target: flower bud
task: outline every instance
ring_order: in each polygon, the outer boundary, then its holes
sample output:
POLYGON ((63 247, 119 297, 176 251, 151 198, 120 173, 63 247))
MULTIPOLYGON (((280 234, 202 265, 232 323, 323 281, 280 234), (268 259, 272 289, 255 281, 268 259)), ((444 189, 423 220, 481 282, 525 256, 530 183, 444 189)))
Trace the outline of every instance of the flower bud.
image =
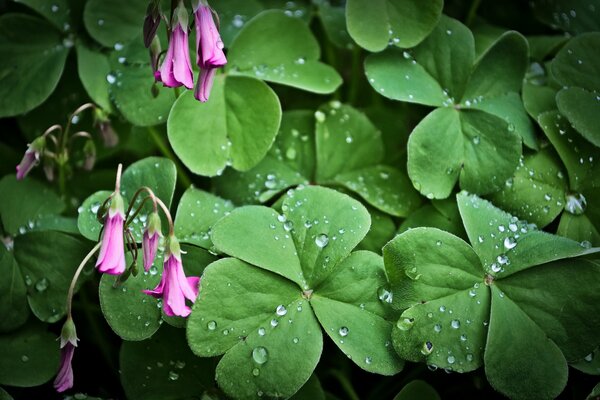
POLYGON ((46 139, 43 135, 34 140, 31 144, 29 144, 23 158, 19 164, 16 168, 16 174, 17 180, 22 180, 33 168, 39 161, 40 157, 44 150, 46 145, 46 139))
POLYGON ((83 169, 89 171, 93 169, 95 163, 96 157, 96 147, 93 140, 87 140, 83 148, 84 160, 83 165, 83 169))
POLYGON ((161 231, 161 222, 160 217, 157 212, 154 212, 149 216, 146 230, 144 231, 142 243, 144 268, 148 272, 155 259, 160 238, 162 236, 161 231))
POLYGON ((155 37, 158 28, 161 20, 160 9, 158 1, 154 0, 148 5, 144 22, 143 28, 143 32, 144 44, 147 49, 150 45, 155 37))

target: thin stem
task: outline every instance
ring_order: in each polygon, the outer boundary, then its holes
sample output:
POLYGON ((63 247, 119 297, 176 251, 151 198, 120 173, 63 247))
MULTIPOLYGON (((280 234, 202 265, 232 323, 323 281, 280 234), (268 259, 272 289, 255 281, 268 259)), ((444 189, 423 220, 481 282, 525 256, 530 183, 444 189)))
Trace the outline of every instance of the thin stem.
POLYGON ((352 71, 351 84, 349 89, 348 100, 348 104, 356 105, 358 97, 362 75, 361 52, 361 48, 358 46, 354 46, 352 54, 352 71))
POLYGON ((115 192, 119 193, 120 191, 121 176, 122 170, 122 164, 120 163, 119 162, 118 166, 115 184, 115 192))
POLYGON ((62 126, 61 126, 57 124, 50 126, 42 135, 42 136, 46 136, 50 134, 52 132, 56 130, 58 130, 62 132, 62 126))
MULTIPOLYGON (((92 103, 86 103, 79 107, 70 115, 65 129, 63 133, 63 136, 67 135, 68 132, 70 128, 72 121, 73 118, 77 115, 86 110, 91 108, 94 109, 96 108, 96 105, 92 103)), ((63 142, 65 141, 66 137, 65 139, 64 137, 63 142)))
POLYGON ((71 135, 71 136, 68 140, 69 143, 75 139, 80 138, 92 139, 92 137, 90 134, 90 133, 83 131, 79 131, 71 135))
POLYGON ((192 181, 185 171, 183 167, 178 159, 169 147, 164 141, 159 133, 155 127, 149 127, 148 131, 162 154, 171 160, 175 163, 178 177, 178 183, 182 184, 186 189, 192 185, 192 181))
POLYGON ((62 197, 66 197, 66 175, 65 166, 63 162, 59 162, 57 163, 58 167, 58 179, 59 191, 62 197))
POLYGON ((481 0, 473 0, 469 9, 468 12, 467 16, 465 20, 465 24, 468 26, 471 26, 476 16, 477 11, 481 2, 481 0))
POLYGON ((85 257, 80 264, 75 272, 73 278, 69 287, 67 298, 67 318, 72 318, 72 299, 76 283, 83 269, 87 263, 96 251, 98 251, 101 246, 101 241, 94 246, 94 247, 85 257))
POLYGON ((173 221, 168 208, 160 198, 156 197, 155 196, 156 201, 162 209, 168 221, 169 227, 169 235, 173 235, 174 231, 174 226, 173 221))

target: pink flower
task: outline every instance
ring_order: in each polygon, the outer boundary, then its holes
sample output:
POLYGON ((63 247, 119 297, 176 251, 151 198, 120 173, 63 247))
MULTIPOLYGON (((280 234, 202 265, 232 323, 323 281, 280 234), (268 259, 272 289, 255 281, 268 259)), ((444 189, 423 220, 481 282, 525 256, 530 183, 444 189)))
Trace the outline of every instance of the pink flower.
POLYGON ((156 79, 162 82, 164 86, 171 87, 178 87, 183 85, 189 89, 193 89, 193 77, 191 63, 189 55, 188 36, 188 15, 182 1, 173 12, 172 29, 168 49, 166 55, 160 68, 155 75, 156 79))
POLYGON ((194 97, 198 100, 202 102, 208 101, 213 84, 214 78, 216 72, 215 68, 208 67, 208 68, 201 69, 199 78, 198 82, 194 91, 194 97))
POLYGON ((16 176, 17 180, 22 180, 32 170, 34 166, 38 164, 40 156, 44 149, 46 140, 44 136, 40 136, 33 141, 28 147, 21 162, 16 167, 16 176))
POLYGON ((156 256, 158 246, 161 235, 161 221, 157 212, 153 212, 148 219, 148 224, 146 230, 144 231, 142 243, 144 268, 147 272, 152 265, 156 256))
POLYGON ((123 234, 124 214, 124 205, 123 200, 120 194, 115 191, 107 215, 102 236, 102 242, 96 266, 100 272, 115 275, 121 275, 125 270, 125 260, 123 234))
POLYGON ((59 371, 54 381, 54 388, 59 392, 63 392, 73 387, 73 380, 72 360, 75 348, 77 345, 77 338, 75 326, 71 317, 69 316, 65 322, 62 329, 60 338, 61 356, 59 371))
POLYGON ((194 7, 194 12, 196 31, 197 65, 202 68, 219 67, 223 66, 228 62, 222 49, 224 45, 214 21, 211 8, 203 0, 199 0, 194 7))
POLYGON ((191 312, 191 308, 186 305, 186 298, 192 302, 196 300, 198 294, 200 279, 199 277, 186 277, 182 265, 179 243, 175 236, 171 235, 168 240, 167 249, 165 253, 165 257, 164 267, 161 280, 157 287, 152 290, 144 290, 143 292, 152 296, 162 298, 163 300, 163 311, 168 316, 176 316, 187 317, 191 312))

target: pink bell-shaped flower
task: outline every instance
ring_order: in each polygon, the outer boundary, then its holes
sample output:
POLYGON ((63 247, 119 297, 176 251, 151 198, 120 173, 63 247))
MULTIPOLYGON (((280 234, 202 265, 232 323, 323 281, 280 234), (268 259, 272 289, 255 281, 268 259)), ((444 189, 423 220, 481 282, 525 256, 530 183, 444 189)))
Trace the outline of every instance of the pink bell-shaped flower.
POLYGON ((184 86, 189 89, 193 89, 193 77, 191 63, 189 55, 188 34, 188 14, 183 2, 180 2, 173 12, 170 41, 168 49, 162 64, 158 71, 155 74, 155 78, 167 87, 175 87, 184 86))
POLYGON ((116 191, 113 195, 109 209, 107 213, 102 236, 102 242, 96 266, 99 272, 115 275, 121 275, 125 270, 125 260, 124 247, 123 226, 125 218, 123 197, 116 191))
POLYGON ((144 270, 148 272, 155 259, 159 242, 161 235, 161 222, 160 217, 156 211, 149 215, 147 227, 144 232, 142 242, 144 270))

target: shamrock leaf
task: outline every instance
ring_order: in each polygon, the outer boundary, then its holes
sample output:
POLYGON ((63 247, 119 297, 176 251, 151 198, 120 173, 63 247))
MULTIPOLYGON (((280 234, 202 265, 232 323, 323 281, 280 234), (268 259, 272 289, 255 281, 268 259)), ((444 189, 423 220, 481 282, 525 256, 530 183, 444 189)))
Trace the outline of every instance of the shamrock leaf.
POLYGON ((596 0, 535 0, 530 3, 537 18, 541 21, 555 29, 559 29, 577 35, 585 32, 596 31, 600 30, 600 25, 597 12, 600 12, 600 1, 596 0))
POLYGON ((384 148, 380 133, 365 115, 349 106, 334 101, 323 106, 313 115, 307 111, 291 111, 284 114, 280 132, 273 147, 263 161, 246 173, 228 172, 215 182, 220 193, 238 203, 250 203, 265 202, 290 187, 311 182, 327 186, 341 187, 357 194, 372 206, 386 213, 397 216, 406 216, 421 202, 418 194, 414 191, 405 175, 397 169, 383 164, 384 148))
POLYGON ((598 92, 600 92, 600 59, 598 55, 600 48, 600 33, 589 33, 577 37, 569 41, 556 56, 552 63, 552 71, 562 89, 556 94, 556 100, 559 111, 566 117, 574 128, 585 138, 596 146, 600 146, 600 102, 598 92))
POLYGON ((306 23, 296 18, 291 17, 280 11, 270 10, 261 13, 247 23, 233 41, 229 50, 226 71, 232 74, 240 74, 254 77, 271 82, 283 84, 311 92, 324 94, 334 92, 343 81, 334 68, 319 61, 320 53, 318 42, 311 32, 306 23))
POLYGON ((558 229, 558 234, 583 242, 588 242, 594 245, 600 245, 600 235, 598 231, 600 224, 600 213, 593 207, 586 206, 600 200, 600 182, 598 178, 600 151, 597 147, 591 146, 574 130, 568 120, 555 111, 550 111, 540 115, 538 119, 541 127, 562 160, 566 170, 568 179, 567 189, 564 194, 564 212, 562 213, 558 229))
POLYGON ((447 198, 458 180, 462 189, 482 194, 498 190, 503 182, 511 176, 518 163, 521 152, 521 141, 535 149, 537 145, 532 124, 528 119, 518 94, 526 68, 528 49, 526 40, 516 32, 506 32, 499 38, 475 61, 475 49, 473 36, 469 29, 457 21, 444 16, 430 35, 410 52, 393 49, 366 58, 366 73, 372 86, 382 95, 392 99, 438 107, 420 122, 413 131, 408 141, 408 172, 414 186, 429 198, 447 198))
POLYGON ((0 72, 0 117, 14 116, 30 111, 45 101, 52 93, 56 87, 63 71, 69 50, 74 45, 71 38, 62 39, 59 31, 43 19, 23 14, 8 13, 0 17, 0 72))
POLYGON ((379 0, 368 2, 357 0, 348 0, 346 7, 346 18, 350 36, 362 47, 372 52, 377 52, 385 49, 389 43, 405 48, 413 47, 418 44, 433 30, 441 15, 443 5, 443 1, 439 0, 430 1, 423 3, 412 0, 379 0))
POLYGON ((148 5, 145 0, 134 0, 123 3, 117 0, 91 0, 86 3, 83 16, 83 22, 90 36, 104 46, 117 48, 131 41, 138 36, 140 32, 140 28, 143 24, 146 10, 148 5))
POLYGON ((249 206, 238 208, 215 224, 212 230, 212 239, 217 249, 235 257, 222 259, 207 267, 203 276, 200 293, 187 324, 188 342, 195 354, 205 357, 224 354, 217 368, 217 382, 226 394, 238 398, 257 398, 263 395, 281 397, 291 396, 309 379, 320 357, 322 349, 322 327, 341 350, 363 369, 387 375, 397 373, 402 367, 402 362, 395 357, 388 342, 391 326, 387 319, 388 310, 378 299, 377 288, 387 285, 380 256, 366 251, 351 252, 369 230, 370 220, 368 212, 359 202, 332 190, 316 186, 289 191, 282 204, 283 215, 263 206, 249 206))
POLYGON ((512 398, 555 398, 565 386, 567 377, 567 361, 580 359, 596 347, 599 341, 594 329, 600 321, 597 307, 599 295, 593 284, 600 270, 600 263, 591 260, 573 257, 598 252, 571 240, 539 231, 531 225, 495 207, 489 202, 463 192, 456 197, 470 245, 451 234, 432 228, 418 228, 407 231, 394 239, 384 249, 385 266, 394 294, 394 307, 403 311, 392 333, 394 347, 402 357, 412 361, 425 361, 438 367, 466 373, 484 365, 488 380, 495 389, 512 398))

